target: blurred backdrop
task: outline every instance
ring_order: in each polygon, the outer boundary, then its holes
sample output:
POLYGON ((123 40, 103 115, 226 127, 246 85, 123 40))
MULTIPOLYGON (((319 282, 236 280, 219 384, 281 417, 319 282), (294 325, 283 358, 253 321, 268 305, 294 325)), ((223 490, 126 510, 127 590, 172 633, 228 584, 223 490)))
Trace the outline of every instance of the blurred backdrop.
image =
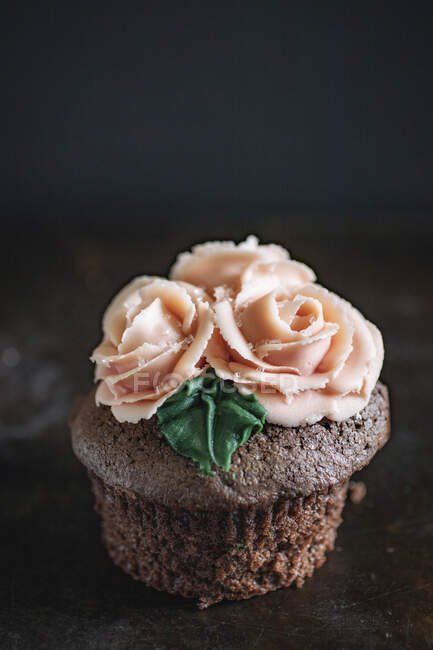
POLYGON ((319 227, 322 232, 364 234, 380 231, 389 234, 432 231, 433 114, 431 37, 433 22, 433 3, 378 3, 372 8, 344 3, 191 3, 158 1, 142 3, 10 3, 3 21, 2 127, 0 215, 14 228, 28 222, 98 233, 119 233, 130 227, 137 236, 195 227, 188 234, 190 240, 248 230, 260 228, 264 218, 288 222, 288 235, 309 234, 319 227))

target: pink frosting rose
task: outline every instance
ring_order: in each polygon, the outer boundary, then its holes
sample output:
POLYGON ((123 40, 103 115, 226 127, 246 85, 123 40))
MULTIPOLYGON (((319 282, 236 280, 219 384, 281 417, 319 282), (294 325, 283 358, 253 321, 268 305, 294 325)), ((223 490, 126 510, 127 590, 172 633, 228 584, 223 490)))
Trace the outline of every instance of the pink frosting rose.
MULTIPOLYGON (((217 242, 211 242, 194 246, 191 252, 180 253, 170 272, 170 278, 177 280, 182 280, 209 290, 219 286, 226 286, 236 290, 240 288, 243 272, 253 263, 267 264, 267 269, 275 271, 280 263, 288 263, 291 268, 292 282, 295 281, 299 284, 314 280, 314 273, 304 265, 298 262, 287 262, 289 255, 288 251, 276 244, 264 245, 259 245, 257 237, 251 235, 243 242, 238 245, 231 241, 217 242), (295 275, 301 276, 296 280, 295 275)), ((275 282, 275 273, 269 272, 266 278, 268 282, 275 282)), ((261 274, 262 280, 265 274, 261 274)))
POLYGON ((149 419, 182 382, 203 373, 208 363, 221 379, 233 381, 240 393, 254 393, 267 411, 267 420, 285 426, 311 424, 325 417, 334 420, 343 420, 359 412, 367 403, 380 373, 384 356, 382 338, 377 328, 363 317, 351 304, 315 283, 315 274, 308 266, 290 259, 287 250, 275 245, 259 245, 257 238, 251 236, 239 245, 229 242, 212 242, 193 247, 192 252, 181 253, 171 271, 171 280, 145 276, 137 278, 120 291, 106 310, 103 321, 104 341, 93 351, 92 360, 96 362, 96 380, 100 380, 96 395, 96 403, 109 405, 118 421, 138 422, 142 418, 149 419))
POLYGON ((181 383, 203 372, 203 355, 214 328, 214 317, 207 295, 202 289, 183 282, 176 282, 157 277, 142 276, 135 279, 122 289, 108 306, 103 319, 103 341, 94 351, 91 358, 96 364, 95 380, 101 380, 96 392, 96 403, 110 405, 114 416, 120 421, 138 422, 142 418, 149 419, 164 401, 177 390, 181 383))
POLYGON ((310 282, 313 278, 304 270, 305 283, 294 268, 287 262, 278 262, 273 266, 257 262, 247 267, 240 275, 239 288, 235 295, 227 288, 216 288, 214 309, 216 328, 207 348, 206 359, 222 379, 233 381, 240 392, 253 393, 266 409, 268 421, 287 426, 315 423, 325 416, 333 420, 343 420, 355 414, 367 404, 372 390, 379 376, 383 360, 383 343, 379 330, 362 316, 351 304, 320 286, 310 282))

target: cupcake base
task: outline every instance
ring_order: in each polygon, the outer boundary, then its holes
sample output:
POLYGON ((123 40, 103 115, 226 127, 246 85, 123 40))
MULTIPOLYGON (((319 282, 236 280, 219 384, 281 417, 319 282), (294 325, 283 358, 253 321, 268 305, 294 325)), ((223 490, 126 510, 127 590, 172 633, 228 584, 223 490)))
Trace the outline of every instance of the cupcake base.
POLYGON ((140 420, 137 424, 117 422, 108 407, 96 406, 93 391, 87 395, 71 416, 73 450, 88 470, 96 500, 96 510, 102 517, 103 540, 113 561, 131 576, 157 589, 198 600, 199 607, 204 608, 223 599, 235 600, 248 598, 295 583, 298 587, 326 560, 326 552, 332 549, 345 500, 348 483, 353 473, 363 468, 388 439, 390 431, 389 399, 386 387, 378 382, 366 407, 358 414, 339 423, 325 419, 315 424, 291 428, 268 424, 234 453, 230 473, 216 467, 213 475, 204 475, 192 461, 174 452, 160 432, 156 419, 140 420))
POLYGON ((109 485, 90 470, 89 475, 96 501, 95 508, 102 518, 103 541, 113 562, 133 577, 156 589, 198 600, 198 605, 201 609, 225 599, 234 600, 245 599, 295 583, 299 587, 326 561, 326 552, 332 550, 346 497, 348 483, 344 482, 325 491, 315 492, 308 496, 278 500, 270 505, 239 506, 231 510, 220 508, 209 510, 170 507, 156 504, 123 487, 109 485))

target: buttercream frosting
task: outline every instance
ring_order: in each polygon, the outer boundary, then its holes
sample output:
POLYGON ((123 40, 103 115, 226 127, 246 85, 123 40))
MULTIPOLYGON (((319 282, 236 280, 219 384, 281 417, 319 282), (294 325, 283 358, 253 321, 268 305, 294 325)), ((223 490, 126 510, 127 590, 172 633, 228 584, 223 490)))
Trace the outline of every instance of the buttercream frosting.
POLYGON ((96 379, 100 381, 96 395, 97 402, 110 405, 117 420, 135 422, 142 418, 150 418, 181 383, 204 372, 208 364, 222 380, 231 380, 242 394, 254 393, 267 412, 267 421, 286 426, 313 424, 324 417, 338 421, 351 417, 367 404, 380 374, 384 353, 380 331, 348 302, 316 283, 315 273, 306 265, 291 259, 287 250, 277 245, 260 245, 256 237, 251 236, 238 245, 232 242, 212 242, 195 246, 192 251, 180 254, 170 273, 170 280, 145 276, 137 278, 120 291, 108 307, 103 320, 104 338, 91 357, 96 363, 96 379))
POLYGON ((272 262, 277 262, 289 259, 289 253, 282 247, 274 244, 266 245, 259 245, 258 240, 255 236, 251 235, 243 242, 238 245, 230 241, 215 241, 197 245, 193 247, 191 252, 183 252, 178 257, 170 272, 170 278, 174 280, 182 280, 209 290, 221 285, 239 287, 239 282, 242 272, 250 264, 255 261, 272 262))
POLYGON ((114 416, 120 421, 138 422, 142 418, 149 419, 169 396, 176 392, 183 382, 203 372, 203 354, 214 328, 214 318, 208 297, 202 289, 183 282, 175 282, 159 277, 142 276, 135 279, 122 289, 109 305, 103 317, 103 340, 90 357, 96 364, 95 380, 100 380, 96 393, 96 403, 110 405, 114 416))

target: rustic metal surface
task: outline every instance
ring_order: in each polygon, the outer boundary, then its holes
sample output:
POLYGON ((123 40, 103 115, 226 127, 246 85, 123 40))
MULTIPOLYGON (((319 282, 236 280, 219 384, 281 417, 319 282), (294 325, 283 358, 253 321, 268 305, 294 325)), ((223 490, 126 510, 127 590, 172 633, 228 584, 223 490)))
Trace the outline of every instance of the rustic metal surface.
POLYGON ((361 504, 347 504, 334 553, 301 590, 290 588, 242 602, 221 604, 200 612, 189 602, 154 591, 132 580, 111 564, 99 540, 99 527, 84 471, 72 455, 66 419, 73 397, 91 386, 91 370, 86 358, 99 337, 101 310, 108 299, 129 277, 139 273, 165 273, 174 253, 196 239, 231 234, 210 226, 158 238, 101 236, 57 232, 16 233, 3 247, 1 266, 3 290, 0 330, 0 552, 0 648, 322 648, 416 648, 433 646, 433 445, 432 423, 433 383, 433 350, 432 241, 363 238, 289 237, 290 224, 268 225, 261 233, 263 238, 288 245, 294 257, 311 263, 323 283, 351 300, 380 326, 384 333, 387 355, 383 377, 391 388, 393 425, 391 441, 360 476, 369 490, 361 504))

